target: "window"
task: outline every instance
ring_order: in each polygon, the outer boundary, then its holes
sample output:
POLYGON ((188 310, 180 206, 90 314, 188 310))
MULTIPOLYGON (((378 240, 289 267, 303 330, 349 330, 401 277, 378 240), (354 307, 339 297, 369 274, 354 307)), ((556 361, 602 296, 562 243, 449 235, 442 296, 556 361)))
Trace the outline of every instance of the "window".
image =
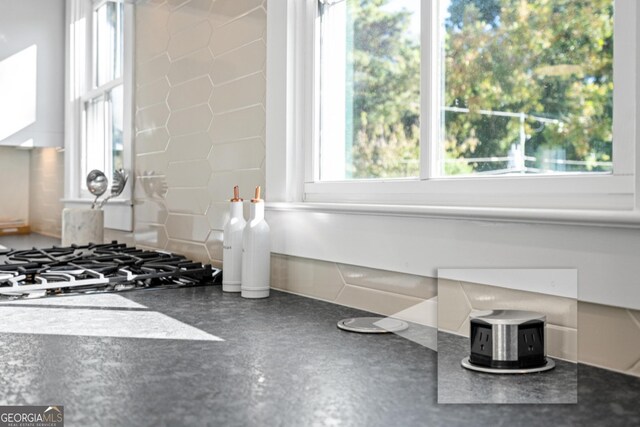
POLYGON ((440 21, 445 35, 442 41, 444 90, 441 106, 444 118, 438 150, 437 175, 482 174, 519 174, 612 172, 613 68, 613 0, 562 0, 546 1, 453 0, 442 3, 440 21))
MULTIPOLYGON (((608 259, 622 259, 629 246, 623 241, 640 223, 640 150, 636 150, 639 92, 637 77, 639 1, 617 0, 596 3, 589 0, 456 1, 460 9, 452 9, 455 0, 360 0, 358 4, 345 0, 270 0, 267 16, 266 164, 267 214, 273 234, 272 251, 279 254, 435 277, 439 267, 464 263, 487 266, 561 266, 585 259, 598 266, 603 252, 586 249, 593 240, 601 247, 623 248, 608 259), (601 61, 600 73, 584 80, 580 76, 597 71, 593 57, 579 70, 579 54, 551 57, 545 68, 531 68, 543 83, 556 78, 564 84, 581 84, 588 89, 604 84, 602 109, 581 110, 539 103, 527 108, 514 101, 518 91, 478 100, 462 89, 446 70, 472 62, 479 50, 470 50, 470 56, 459 58, 447 34, 474 30, 484 37, 496 34, 498 5, 518 3, 521 12, 536 5, 551 7, 608 4, 605 8, 564 14, 568 34, 589 30, 601 18, 611 25, 615 46, 611 65, 601 61), (417 151, 397 158, 417 160, 418 172, 399 172, 393 163, 378 162, 378 171, 357 175, 353 151, 353 118, 356 107, 354 85, 368 82, 366 73, 355 76, 354 64, 369 64, 353 52, 359 41, 353 21, 366 5, 378 8, 370 14, 378 19, 383 13, 405 11, 409 27, 401 46, 411 47, 419 28, 419 72, 412 85, 419 80, 417 151), (458 132, 475 125, 478 141, 486 130, 500 130, 492 146, 507 148, 501 153, 496 150, 490 157, 508 156, 512 145, 520 142, 520 112, 537 117, 525 117, 525 153, 528 158, 524 167, 541 170, 510 170, 501 160, 482 162, 476 159, 489 156, 479 150, 451 151, 467 140, 467 134, 458 132), (537 119, 566 120, 570 117, 589 117, 611 133, 587 130, 582 152, 558 145, 570 139, 557 137, 569 128, 537 119), (504 117, 493 114, 500 111, 510 113, 504 117), (554 153, 545 152, 546 146, 553 146, 554 153), (607 91, 613 78, 613 94, 607 91)), ((587 48, 604 50, 610 62, 611 27, 600 42, 587 48)), ((581 91, 563 92, 543 86, 554 99, 576 95, 581 91)), ((475 75, 491 74, 493 61, 484 61, 475 75)), ((510 63, 513 79, 526 57, 510 63)), ((405 101, 396 111, 415 111, 415 105, 405 101)), ((491 44, 474 39, 470 45, 480 50, 491 44)), ((390 89, 376 94, 377 99, 393 99, 390 89)), ((394 67, 370 67, 370 73, 393 71, 394 67)), ((496 48, 492 54, 509 55, 509 50, 496 48)), ((473 80, 491 95, 482 78, 473 80)), ((593 294, 604 295, 608 289, 594 287, 593 294)), ((538 31, 559 31, 549 24, 538 31)), ((575 126, 569 134, 590 128, 575 126)), ((533 14, 522 14, 529 21, 535 21, 533 14)), ((577 104, 590 108, 596 105, 586 102, 577 104)), ((520 50, 519 56, 537 52, 520 50)))
POLYGON ((304 60, 310 72, 300 74, 311 89, 306 104, 315 106, 304 121, 314 124, 304 136, 306 159, 302 197, 304 201, 371 202, 512 207, 626 209, 634 206, 633 178, 636 166, 633 160, 635 133, 632 113, 635 109, 635 37, 635 3, 622 0, 433 0, 319 0, 306 2, 313 10, 313 35, 298 35, 299 40, 315 40, 315 53, 304 60))
MULTIPOLYGON (((102 1, 94 4, 92 16, 91 47, 92 53, 91 57, 90 88, 83 96, 84 106, 84 121, 85 129, 82 142, 81 175, 86 176, 90 170, 97 169, 104 171, 111 183, 113 171, 124 167, 124 143, 123 139, 124 127, 123 67, 124 51, 123 46, 124 24, 124 3, 113 1, 102 1)), ((81 183, 82 194, 85 188, 81 183)))
POLYGON ((361 1, 348 0, 337 3, 320 2, 320 165, 319 178, 323 181, 355 179, 419 177, 420 63, 420 2, 416 0, 361 1))
MULTIPOLYGON (((67 206, 84 206, 93 199, 86 188, 85 178, 90 170, 101 169, 112 183, 113 171, 121 168, 132 174, 133 84, 133 38, 134 3, 128 0, 68 0, 67 5, 67 37, 68 43, 67 70, 65 166, 65 202, 67 206)), ((126 186, 121 196, 109 202, 105 210, 106 227, 124 230, 131 230, 132 216, 131 200, 133 180, 129 180, 130 184, 126 186)))

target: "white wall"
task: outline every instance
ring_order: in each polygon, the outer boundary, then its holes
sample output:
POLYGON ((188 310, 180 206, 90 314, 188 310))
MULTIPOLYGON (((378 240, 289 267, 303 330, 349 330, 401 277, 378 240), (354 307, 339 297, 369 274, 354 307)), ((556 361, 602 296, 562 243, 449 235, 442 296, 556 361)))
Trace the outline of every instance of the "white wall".
POLYGON ((35 146, 63 146, 64 110, 64 60, 65 56, 64 13, 64 0, 1 0, 0 8, 0 145, 18 145, 32 141, 35 146))
POLYGON ((30 157, 31 161, 30 168, 29 214, 31 231, 54 237, 61 237, 61 220, 63 205, 61 201, 64 193, 64 153, 55 148, 37 148, 31 150, 30 157))
MULTIPOLYGON (((578 300, 640 310, 640 229, 589 226, 450 219, 422 217, 367 215, 354 215, 345 213, 292 210, 272 210, 266 213, 272 232, 272 251, 281 254, 374 268, 437 278, 437 270, 443 268, 567 268, 578 270, 578 300)), ((533 288, 532 292, 542 292, 541 288, 533 288)))
POLYGON ((29 186, 30 154, 28 150, 20 150, 10 147, 0 147, 0 222, 8 220, 22 220, 27 224, 29 217, 29 186))

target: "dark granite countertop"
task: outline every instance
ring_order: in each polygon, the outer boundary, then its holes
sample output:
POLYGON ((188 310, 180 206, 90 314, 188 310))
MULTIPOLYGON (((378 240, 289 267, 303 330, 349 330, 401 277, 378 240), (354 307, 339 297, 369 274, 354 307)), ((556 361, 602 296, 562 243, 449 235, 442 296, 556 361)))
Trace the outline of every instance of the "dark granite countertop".
MULTIPOLYGON (((578 369, 578 404, 554 405, 458 405, 437 404, 437 353, 397 335, 361 335, 338 330, 335 323, 342 318, 368 315, 362 311, 275 291, 267 300, 245 300, 236 295, 223 294, 219 286, 122 293, 118 294, 147 308, 122 308, 117 310, 154 311, 218 337, 225 341, 201 341, 91 336, 45 335, 37 333, 0 333, 0 405, 64 404, 67 425, 142 426, 221 425, 244 426, 261 425, 300 426, 322 425, 369 426, 602 425, 627 426, 640 424, 639 379, 582 365, 578 369)), ((93 322, 113 307, 86 308, 93 322)), ((70 319, 76 307, 64 307, 57 310, 68 310, 70 319)))
POLYGON ((438 403, 501 403, 538 404, 542 403, 557 404, 564 404, 577 403, 578 385, 578 368, 577 364, 555 359, 555 368, 551 371, 523 375, 505 374, 498 375, 467 370, 461 366, 461 361, 464 357, 469 355, 469 339, 464 337, 438 331, 438 403))

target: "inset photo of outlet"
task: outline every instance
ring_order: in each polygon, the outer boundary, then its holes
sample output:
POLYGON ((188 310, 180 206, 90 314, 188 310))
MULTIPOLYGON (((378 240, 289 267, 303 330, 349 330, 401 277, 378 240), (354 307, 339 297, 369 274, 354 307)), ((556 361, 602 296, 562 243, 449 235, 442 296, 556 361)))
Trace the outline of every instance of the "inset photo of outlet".
POLYGON ((493 403, 498 404, 577 404, 577 269, 439 269, 438 274, 438 403, 445 404, 493 403))

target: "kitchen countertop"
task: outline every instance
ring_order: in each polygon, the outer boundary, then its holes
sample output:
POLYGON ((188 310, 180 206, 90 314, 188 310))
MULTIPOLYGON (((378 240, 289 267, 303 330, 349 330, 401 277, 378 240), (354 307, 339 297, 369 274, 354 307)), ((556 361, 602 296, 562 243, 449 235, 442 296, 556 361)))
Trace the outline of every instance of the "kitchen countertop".
POLYGON ((39 247, 41 248, 50 247, 54 245, 60 246, 61 242, 61 239, 34 233, 23 235, 12 235, 0 236, 0 246, 7 248, 18 249, 30 249, 34 247, 39 247))
MULTIPOLYGON (((590 425, 627 426, 640 424, 639 379, 583 365, 578 368, 578 404, 550 405, 509 405, 458 405, 437 403, 437 353, 414 342, 395 335, 364 335, 340 331, 336 326, 337 320, 369 313, 276 291, 267 300, 246 300, 232 294, 223 294, 219 286, 128 292, 114 295, 122 304, 99 303, 102 297, 78 296, 66 306, 51 308, 46 305, 64 302, 65 297, 0 306, 0 310, 51 310, 70 318, 86 318, 88 324, 105 319, 115 310, 119 316, 162 315, 155 338, 126 338, 127 328, 111 333, 108 324, 103 328, 109 336, 46 335, 56 323, 39 322, 30 333, 7 333, 8 324, 0 335, 0 405, 64 404, 67 425, 174 425, 277 425, 288 426, 327 425, 372 426, 395 425, 463 426, 512 425, 516 419, 519 425, 590 425), (171 322, 183 326, 175 335, 194 339, 156 339, 173 327, 171 322), (219 337, 225 341, 207 340, 207 336, 219 337)), ((121 317, 107 323, 118 329, 121 317)), ((75 333, 70 329, 61 328, 60 333, 75 333)), ((128 326, 131 333, 139 328, 128 326)))
POLYGON ((565 404, 578 403, 578 365, 560 360, 554 359, 556 366, 551 371, 521 375, 499 375, 472 371, 461 367, 461 361, 464 357, 469 356, 469 339, 464 337, 438 331, 438 361, 437 365, 438 375, 438 403, 503 403, 536 404, 546 403, 555 404, 565 404))

